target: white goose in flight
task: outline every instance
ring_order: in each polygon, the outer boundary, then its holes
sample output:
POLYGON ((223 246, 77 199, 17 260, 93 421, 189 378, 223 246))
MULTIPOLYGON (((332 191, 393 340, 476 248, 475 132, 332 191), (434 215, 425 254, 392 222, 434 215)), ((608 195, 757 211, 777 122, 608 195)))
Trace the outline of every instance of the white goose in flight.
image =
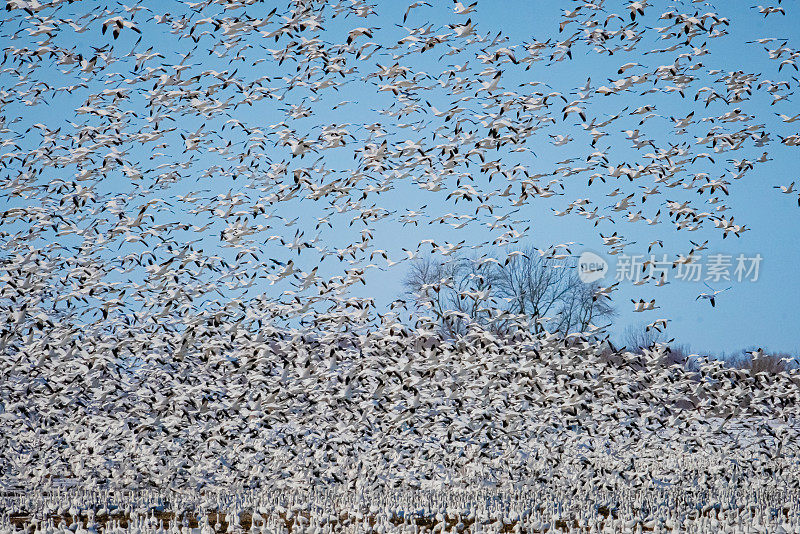
POLYGON ((704 282, 704 283, 711 291, 711 293, 702 293, 697 296, 696 300, 702 299, 706 299, 710 301, 712 307, 715 307, 715 301, 716 295, 717 295, 732 288, 732 286, 719 290, 714 290, 711 286, 704 282))

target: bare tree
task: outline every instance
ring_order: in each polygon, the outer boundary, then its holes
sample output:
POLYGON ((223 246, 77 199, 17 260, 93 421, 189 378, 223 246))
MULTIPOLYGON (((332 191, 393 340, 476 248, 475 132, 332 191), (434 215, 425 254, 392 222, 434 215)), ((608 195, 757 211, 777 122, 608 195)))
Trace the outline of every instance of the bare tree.
POLYGON ((466 258, 456 258, 448 262, 438 261, 431 258, 424 258, 413 263, 405 281, 405 287, 415 300, 417 305, 423 308, 428 308, 439 322, 443 334, 447 337, 454 337, 465 334, 468 324, 475 323, 490 327, 493 309, 492 284, 495 274, 491 265, 466 258))
POLYGON ((698 368, 695 354, 694 356, 689 344, 683 343, 681 344, 670 344, 669 348, 670 350, 670 359, 666 362, 668 365, 677 364, 681 365, 690 370, 697 370, 698 368))
POLYGON ((793 362, 797 360, 791 355, 787 353, 765 353, 759 349, 751 349, 749 350, 742 350, 740 356, 733 358, 732 362, 735 367, 748 370, 753 375, 762 372, 770 375, 780 373, 787 370, 793 362))
POLYGON ((608 300, 595 298, 600 285, 593 283, 583 283, 577 276, 574 269, 570 269, 569 288, 563 295, 561 309, 557 317, 557 325, 555 330, 566 333, 573 332, 586 332, 591 325, 597 322, 610 320, 615 315, 615 311, 608 300))
POLYGON ((406 289, 421 307, 429 308, 439 321, 444 335, 451 337, 463 334, 468 324, 478 324, 497 333, 507 333, 521 322, 529 324, 535 334, 545 331, 566 333, 587 331, 592 323, 609 319, 615 312, 606 299, 595 299, 598 285, 581 283, 573 261, 558 261, 542 257, 535 248, 513 252, 505 263, 471 258, 456 258, 446 262, 429 258, 419 260, 413 264, 405 282, 406 289))
POLYGON ((686 344, 675 344, 672 339, 666 339, 667 335, 662 331, 651 328, 645 323, 635 325, 629 325, 624 331, 621 338, 623 345, 630 351, 635 353, 642 354, 645 350, 654 348, 656 344, 667 344, 666 351, 660 362, 663 366, 680 365, 690 369, 696 364, 691 360, 692 353, 690 346, 686 344))
POLYGON ((498 296, 506 300, 510 305, 508 311, 535 319, 533 326, 537 334, 545 330, 565 333, 586 331, 595 322, 606 320, 614 315, 614 311, 606 299, 594 299, 598 288, 598 284, 585 284, 578 278, 575 260, 555 260, 541 255, 533 246, 509 256, 508 262, 497 268, 496 283, 498 296))
POLYGON ((664 342, 666 337, 663 333, 653 328, 647 329, 645 324, 639 325, 629 325, 625 330, 622 337, 623 344, 630 352, 641 353, 646 349, 651 349, 657 343, 664 342))

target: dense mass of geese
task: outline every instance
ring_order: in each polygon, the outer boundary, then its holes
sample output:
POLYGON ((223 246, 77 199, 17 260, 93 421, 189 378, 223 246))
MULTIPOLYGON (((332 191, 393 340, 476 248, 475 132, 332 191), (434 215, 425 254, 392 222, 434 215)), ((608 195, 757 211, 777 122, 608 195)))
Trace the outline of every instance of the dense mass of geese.
MULTIPOLYGON (((251 530, 326 532, 338 525, 354 530, 418 532, 412 513, 437 517, 439 528, 486 530, 546 531, 559 527, 597 531, 798 532, 797 419, 800 377, 793 368, 773 375, 738 370, 698 357, 677 364, 660 345, 641 355, 615 349, 595 325, 586 333, 531 335, 530 317, 499 311, 488 287, 462 296, 506 327, 502 333, 473 324, 463 338, 443 339, 423 299, 397 299, 385 306, 368 291, 388 273, 427 256, 507 265, 535 229, 534 218, 551 213, 599 231, 605 251, 616 256, 635 243, 624 231, 649 232, 650 250, 663 248, 663 234, 739 237, 751 228, 725 212, 740 183, 756 181, 778 204, 798 195, 792 180, 756 178, 775 159, 792 159, 799 142, 791 100, 800 81, 791 36, 769 33, 795 5, 746 6, 685 0, 662 5, 645 0, 568 0, 545 29, 519 38, 512 29, 495 28, 479 3, 369 3, 362 0, 268 2, 216 0, 124 3, 8 0, 0 24, 3 46, 0 97, 0 483, 4 491, 0 530, 8 531, 21 513, 30 528, 50 533, 101 528, 121 531, 121 523, 94 521, 114 509, 128 514, 126 531, 181 531, 183 523, 154 518, 155 510, 194 515, 203 534, 210 530, 205 511, 224 510, 230 530, 238 513, 251 513, 251 530)), ((568 260, 573 243, 550 244, 538 252, 543 258, 568 260)), ((708 245, 690 241, 672 265, 686 264, 708 245)), ((632 299, 636 313, 660 309, 653 297, 632 299)), ((613 286, 594 288, 595 299, 610 299, 613 286)), ((697 296, 715 305, 720 289, 697 296)), ((653 288, 667 285, 663 277, 642 281, 653 288)), ((661 331, 668 321, 658 318, 647 327, 661 331)))
POLYGON ((226 532, 277 533, 305 532, 388 533, 453 532, 502 533, 507 532, 628 534, 650 532, 665 534, 683 532, 710 533, 743 533, 764 532, 785 534, 797 532, 800 513, 794 493, 746 489, 740 493, 725 489, 716 489, 700 493, 682 492, 661 488, 646 492, 613 493, 605 489, 591 490, 577 486, 563 486, 547 491, 524 487, 508 490, 474 488, 457 491, 410 491, 377 489, 367 493, 321 489, 307 491, 259 492, 248 490, 220 493, 168 493, 156 490, 115 492, 106 490, 57 491, 50 493, 33 492, 2 499, 3 507, 11 513, 0 518, 0 529, 10 533, 23 524, 32 532, 91 534, 97 532, 179 534, 210 534, 226 532), (687 502, 700 496, 710 504, 694 507, 687 502), (28 513, 35 506, 42 512, 33 516, 28 513))
MULTIPOLYGON (((3 366, 4 395, 2 465, 7 490, 67 485, 67 492, 37 502, 25 491, 20 510, 41 514, 74 500, 80 510, 85 501, 70 486, 124 490, 155 488, 169 495, 206 496, 245 489, 284 496, 326 488, 370 499, 373 492, 388 491, 380 505, 402 506, 392 489, 440 492, 461 503, 458 492, 468 488, 526 492, 518 501, 557 502, 566 487, 576 496, 572 507, 594 491, 604 494, 585 501, 581 513, 597 521, 600 507, 633 507, 642 498, 653 506, 640 520, 685 519, 696 506, 725 506, 726 521, 750 523, 756 501, 761 520, 786 521, 798 529, 798 429, 800 372, 795 369, 773 375, 732 368, 718 361, 698 359, 688 366, 675 363, 664 346, 639 354, 612 350, 608 343, 556 336, 499 339, 480 329, 455 342, 440 342, 432 325, 429 334, 387 327, 354 340, 343 335, 312 339, 269 331, 213 341, 214 326, 198 326, 193 339, 151 334, 148 347, 165 347, 165 353, 142 354, 136 370, 121 369, 114 359, 114 340, 107 339, 59 353, 20 354, 3 366), (683 504, 676 509, 666 503, 672 498, 683 504), (780 509, 786 503, 792 511, 787 517, 780 509)), ((549 508, 541 521, 556 521, 555 509, 549 508)), ((480 497, 463 497, 474 506, 480 497)))

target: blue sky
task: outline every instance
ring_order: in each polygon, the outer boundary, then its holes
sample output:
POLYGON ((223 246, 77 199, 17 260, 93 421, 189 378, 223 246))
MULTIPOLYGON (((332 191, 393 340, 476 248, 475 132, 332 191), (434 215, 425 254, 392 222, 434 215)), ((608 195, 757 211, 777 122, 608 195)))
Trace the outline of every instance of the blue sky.
MULTIPOLYGON (((690 240, 709 243, 705 252, 763 257, 757 282, 713 284, 717 289, 733 286, 719 297, 715 308, 696 296, 708 289, 701 283, 675 281, 663 287, 623 285, 613 296, 619 313, 612 331, 617 335, 629 325, 670 318, 668 335, 698 351, 729 352, 756 346, 800 353, 795 307, 800 300, 798 235, 800 209, 795 196, 781 194, 772 187, 797 180, 795 148, 781 145, 777 136, 798 133, 794 125, 782 123, 775 113, 795 114, 794 97, 774 105, 764 91, 754 91, 752 97, 738 105, 771 135, 768 160, 732 184, 727 215, 751 230, 723 240, 721 232, 708 223, 697 232, 677 231, 665 216, 665 200, 691 200, 696 207, 710 207, 696 191, 670 190, 636 205, 649 218, 661 209, 663 222, 655 226, 620 221, 595 224, 578 216, 554 217, 552 209, 563 210, 575 198, 588 198, 602 211, 620 198, 604 196, 618 186, 628 195, 653 181, 596 183, 587 188, 585 175, 563 178, 564 196, 535 199, 517 210, 506 202, 493 214, 519 220, 518 228, 531 227, 522 243, 544 248, 552 244, 572 242, 571 252, 594 251, 616 264, 597 234, 618 232, 631 242, 625 253, 646 255, 649 242, 660 238, 665 245, 657 253, 688 253, 690 240), (656 298, 659 310, 635 314, 629 299, 656 298)), ((172 202, 174 209, 156 214, 156 221, 179 221, 200 226, 213 220, 208 213, 192 213, 174 198, 197 190, 207 197, 241 193, 254 203, 265 167, 231 175, 202 176, 210 166, 231 164, 221 152, 211 153, 208 148, 252 146, 252 140, 227 122, 230 117, 263 130, 268 138, 261 161, 286 162, 291 170, 316 159, 337 176, 346 176, 354 167, 353 151, 366 142, 379 142, 363 126, 383 123, 390 143, 421 142, 429 147, 438 143, 432 132, 444 122, 418 110, 407 117, 389 117, 379 112, 397 102, 393 93, 378 91, 380 80, 359 81, 363 74, 337 89, 314 93, 302 88, 229 111, 229 116, 200 117, 186 102, 181 109, 163 110, 176 120, 163 120, 165 146, 125 144, 126 160, 146 171, 145 184, 160 172, 157 165, 186 162, 179 181, 145 191, 115 166, 95 188, 110 197, 123 191, 142 195, 140 202, 157 197, 172 202), (299 135, 317 136, 324 126, 343 125, 357 138, 351 145, 298 159, 286 157, 286 149, 271 142, 282 120, 299 135), (186 155, 181 136, 202 128, 205 144, 201 150, 186 155), (311 116, 293 119, 286 115, 291 105, 313 108, 311 116), (403 125, 419 120, 428 121, 419 131, 403 125)), ((402 225, 397 220, 407 209, 425 211, 424 221, 448 213, 474 215, 474 206, 445 199, 447 193, 424 191, 413 182, 421 177, 412 169, 410 178, 396 178, 388 191, 366 198, 392 213, 386 219, 350 225, 354 212, 330 214, 331 227, 316 228, 318 219, 329 214, 324 204, 299 197, 273 206, 275 218, 258 221, 273 227, 258 238, 257 250, 281 261, 292 259, 306 272, 319 262, 311 253, 295 254, 264 238, 274 234, 290 241, 300 231, 307 240, 315 235, 332 250, 343 248, 370 231, 372 249, 385 249, 393 261, 425 239, 476 246, 499 235, 485 227, 492 217, 485 213, 458 231, 445 224, 402 225)), ((663 93, 642 94, 639 90, 605 97, 594 94, 586 111, 599 122, 623 109, 653 104, 656 116, 639 126, 640 116, 625 116, 605 129, 610 133, 596 145, 607 150, 611 164, 646 164, 643 152, 633 149, 622 130, 638 128, 662 148, 669 142, 690 144, 695 152, 711 152, 715 163, 704 159, 687 166, 687 173, 705 172, 714 177, 730 176, 728 158, 757 158, 764 149, 749 144, 737 152, 720 153, 695 145, 695 137, 704 135, 711 126, 695 123, 684 136, 675 136, 668 117, 683 117, 694 109, 696 117, 716 117, 736 107, 717 101, 705 108, 702 102, 663 93)), ((762 17, 744 2, 718 4, 719 12, 730 19, 729 36, 707 40, 708 54, 685 61, 703 63, 689 94, 715 79, 708 70, 756 72, 762 79, 796 81, 797 72, 768 59, 764 46, 745 42, 767 36, 797 41, 794 6, 786 6, 787 16, 762 17)), ((572 61, 538 62, 529 70, 504 64, 503 88, 523 92, 522 83, 542 82, 529 90, 558 91, 571 100, 590 77, 594 88, 621 77, 615 71, 626 62, 640 63, 625 75, 650 73, 671 61, 669 54, 642 54, 665 44, 648 34, 634 52, 621 51, 610 56, 589 51, 585 45, 574 45, 572 61)), ((143 54, 151 47, 165 57, 147 65, 178 64, 193 43, 177 39, 145 13, 136 15, 145 37, 124 30, 117 42, 94 31, 59 34, 58 39, 90 56, 92 46, 112 45, 120 61, 104 69, 121 75, 90 78, 88 91, 128 86, 123 80, 134 75, 128 50, 143 54)), ((565 38, 556 29, 567 3, 500 2, 480 2, 477 11, 469 15, 479 34, 503 35, 510 43, 565 38)), ((529 143, 532 153, 513 154, 497 151, 505 166, 523 165, 531 172, 552 173, 565 158, 585 158, 593 151, 576 115, 540 130, 529 143), (553 146, 549 135, 570 134, 576 140, 564 146, 553 146)), ((285 43, 263 38, 241 54, 247 60, 232 62, 207 51, 214 41, 208 35, 199 41, 184 78, 213 69, 249 81, 267 75, 271 87, 280 88, 285 82, 277 78, 295 74, 295 63, 257 62, 285 43)), ((371 40, 387 47, 409 33, 401 26, 407 3, 379 2, 374 16, 366 19, 342 16, 326 21, 322 40, 343 43, 350 29, 360 26, 377 27, 371 40)), ((69 131, 69 123, 96 119, 74 115, 86 92, 79 89, 32 107, 18 101, 4 109, 7 117, 22 117, 12 129, 21 133, 36 122, 69 131)), ((384 306, 401 294, 407 263, 385 268, 379 257, 356 294, 371 297, 384 306)), ((469 63, 479 71, 478 46, 444 57, 448 44, 397 60, 417 73, 439 74, 449 66, 469 63)), ((448 25, 464 20, 453 13, 451 2, 433 3, 433 7, 421 6, 410 13, 406 27, 431 24, 435 33, 446 33, 448 25)), ((184 240, 200 238, 205 251, 233 260, 240 249, 219 245, 220 226, 217 220, 202 237, 186 230, 184 240)), ((121 107, 139 115, 126 117, 131 125, 147 124, 146 92, 137 89, 121 107)), ((425 93, 418 104, 448 110, 456 96, 435 86, 425 93)), ((75 82, 76 76, 41 67, 31 76, 57 86, 75 82)), ((390 52, 383 50, 359 66, 360 73, 391 63, 390 52)), ((657 16, 670 7, 667 3, 650 8, 644 22, 649 28, 663 24, 657 16)), ((480 174, 475 185, 485 191, 507 187, 502 176, 489 183, 480 174)), ((67 6, 58 16, 67 17, 89 11, 90 3, 67 6)), ((33 129, 18 143, 32 150, 40 141, 33 129)), ((221 101, 238 96, 235 86, 220 89, 214 97, 221 101)), ((321 269, 334 276, 343 266, 330 258, 321 269)), ((381 179, 366 175, 355 187, 380 186, 381 179)), ((137 244, 124 244, 117 250, 109 250, 109 257, 137 250, 137 244)), ((24 205, 26 200, 2 195, 0 206, 24 205)), ((252 15, 269 13, 271 2, 247 10, 252 15)), ((2 87, 12 87, 16 80, 10 72, 3 72, 2 87)), ((74 167, 46 170, 51 176, 79 171, 74 167)), ((253 290, 269 292, 278 288, 259 281, 253 290)), ((463 104, 473 113, 483 112, 475 101, 463 104)), ((60 245, 73 244, 74 237, 60 236, 60 245)), ((13 46, 33 41, 23 33, 13 46)), ((549 111, 559 119, 562 101, 549 111)), ((163 7, 164 12, 180 12, 180 5, 163 7)), ((681 9, 711 10, 698 4, 681 9)), ((456 181, 448 178, 446 186, 452 190, 456 181)))

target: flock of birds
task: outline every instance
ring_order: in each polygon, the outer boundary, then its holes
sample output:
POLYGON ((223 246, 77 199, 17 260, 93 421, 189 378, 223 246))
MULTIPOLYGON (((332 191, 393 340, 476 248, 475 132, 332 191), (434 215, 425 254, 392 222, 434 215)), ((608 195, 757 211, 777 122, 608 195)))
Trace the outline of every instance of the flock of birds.
MULTIPOLYGON (((19 356, 14 367, 2 366, 4 397, 2 463, 5 501, 0 507, 6 526, 23 524, 40 532, 56 532, 85 523, 119 532, 120 513, 129 519, 129 532, 166 530, 154 513, 193 513, 203 518, 211 511, 267 517, 266 532, 280 532, 302 519, 287 513, 287 507, 309 505, 301 532, 330 531, 341 514, 363 514, 349 526, 354 532, 417 531, 411 523, 435 521, 437 515, 472 517, 473 531, 498 532, 504 523, 518 522, 525 532, 544 532, 561 521, 605 532, 628 532, 657 522, 663 531, 723 532, 712 525, 725 525, 729 532, 796 532, 800 525, 800 475, 797 419, 800 414, 800 370, 771 375, 732 368, 716 360, 696 360, 690 368, 672 364, 665 346, 637 354, 613 350, 607 343, 519 333, 514 340, 496 340, 481 329, 456 342, 442 342, 431 325, 428 334, 387 328, 355 340, 344 335, 324 339, 238 334, 233 343, 221 340, 204 353, 190 347, 212 342, 203 332, 174 356, 143 354, 137 373, 121 370, 107 346, 77 347, 72 354, 19 356), (363 505, 384 529, 365 524, 363 505), (149 505, 136 504, 137 490, 149 505), (739 523, 758 530, 734 530, 739 523)), ((153 351, 164 341, 153 335, 153 351)))
POLYGON ((591 491, 578 487, 561 487, 545 494, 528 487, 505 491, 477 488, 453 492, 375 490, 367 495, 326 489, 267 493, 250 491, 198 494, 167 493, 157 490, 117 493, 105 490, 83 490, 76 492, 37 493, 0 498, 3 506, 13 514, 0 517, 0 528, 5 533, 19 532, 17 525, 25 523, 29 531, 71 534, 93 534, 97 532, 173 534, 264 533, 388 533, 409 534, 436 532, 500 534, 505 533, 583 533, 622 534, 648 532, 667 534, 682 532, 711 533, 743 533, 764 532, 784 534, 796 532, 800 514, 795 495, 747 491, 739 495, 727 489, 711 490, 707 496, 714 504, 696 507, 687 505, 686 496, 663 488, 646 494, 629 493, 623 505, 615 505, 617 496, 605 490, 591 491), (45 511, 28 522, 22 518, 34 505, 45 511))
MULTIPOLYGON (((383 305, 370 291, 421 258, 509 264, 543 213, 574 218, 577 226, 599 231, 605 253, 618 256, 635 243, 624 231, 738 237, 751 229, 728 213, 728 198, 776 158, 792 158, 800 139, 791 129, 798 55, 787 36, 745 36, 726 10, 757 18, 759 30, 790 16, 792 5, 752 6, 681 0, 662 6, 648 0, 569 0, 542 29, 518 39, 515 28, 492 28, 491 6, 455 2, 371 3, 361 0, 266 2, 235 0, 123 3, 7 0, 0 29, 0 424, 0 531, 121 532, 235 531, 244 512, 253 532, 404 531, 800 532, 799 373, 793 367, 770 376, 696 357, 676 365, 663 345, 636 354, 612 347, 598 325, 586 332, 531 334, 532 318, 503 311, 488 289, 462 293, 482 314, 511 325, 502 334, 475 323, 457 339, 444 339, 422 293, 383 305)), ((541 257, 558 261, 573 257, 573 242, 539 248, 541 257)), ((764 186, 778 203, 800 195, 793 183, 764 186)), ((691 263, 708 244, 690 241, 672 266, 691 263)), ((660 309, 651 296, 632 299, 636 313, 660 309)), ((594 298, 610 299, 616 285, 593 287, 594 298)), ((698 295, 715 306, 720 289, 698 295)), ((642 283, 659 288, 667 282, 646 277, 642 283)), ((665 248, 656 235, 647 252, 665 248)))

